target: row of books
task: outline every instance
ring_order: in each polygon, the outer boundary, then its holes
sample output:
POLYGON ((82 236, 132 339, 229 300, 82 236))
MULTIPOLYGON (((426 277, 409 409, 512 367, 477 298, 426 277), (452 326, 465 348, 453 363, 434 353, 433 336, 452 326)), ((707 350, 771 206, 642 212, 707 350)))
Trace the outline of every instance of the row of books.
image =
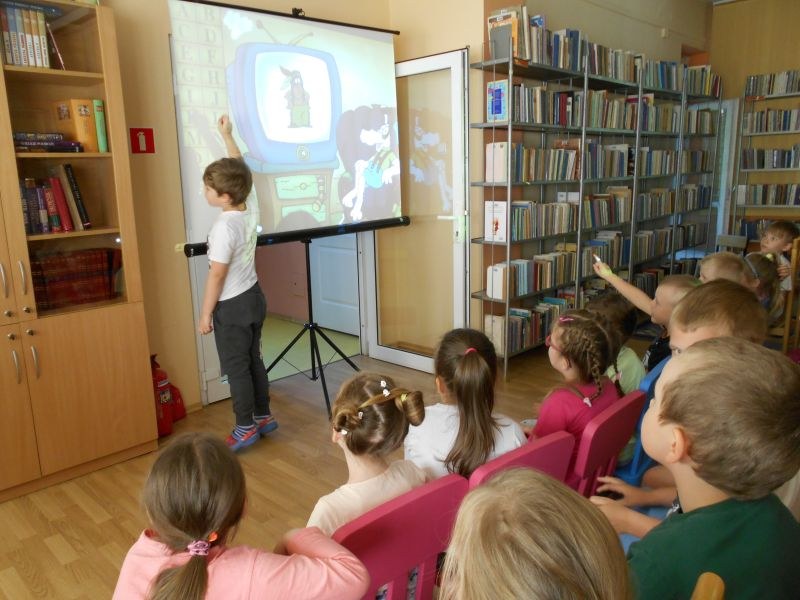
POLYGON ((553 31, 546 28, 546 16, 541 14, 529 16, 526 4, 494 9, 487 19, 487 28, 491 59, 508 59, 510 51, 514 59, 522 63, 539 64, 575 72, 581 71, 585 60, 589 74, 634 83, 642 76, 644 85, 648 87, 679 92, 683 90, 684 70, 687 76, 687 92, 694 94, 719 96, 720 77, 712 73, 709 65, 689 67, 677 62, 648 60, 643 54, 627 50, 611 49, 602 45, 589 42, 580 30, 564 29, 553 31))
POLYGON ((31 257, 31 273, 38 311, 54 309, 72 305, 114 299, 117 295, 115 278, 121 267, 121 251, 116 248, 95 248, 38 255, 31 257))
POLYGON ((0 4, 0 28, 2 32, 3 60, 5 64, 30 67, 47 68, 55 66, 64 70, 64 65, 47 18, 59 17, 63 13, 58 7, 48 5, 42 6, 7 0, 0 4))
POLYGON ((23 218, 26 234, 30 235, 66 232, 91 228, 91 221, 87 210, 73 169, 70 164, 60 164, 51 168, 49 176, 45 179, 24 178, 19 181, 23 218))
POLYGON ((507 321, 505 316, 488 314, 484 316, 484 332, 494 344, 498 356, 505 356, 507 351, 512 354, 542 343, 551 330, 553 324, 570 306, 566 298, 552 297, 544 297, 532 308, 510 307, 507 321))
POLYGON ((68 99, 55 102, 52 107, 52 121, 54 125, 54 131, 44 132, 34 132, 20 131, 14 132, 13 136, 16 152, 109 152, 105 116, 105 107, 103 99, 68 99))
POLYGON ((800 143, 792 146, 792 149, 761 149, 757 148, 743 149, 741 153, 741 169, 777 169, 800 168, 800 143))
POLYGON ((496 263, 487 267, 486 292, 487 297, 498 300, 506 300, 506 285, 510 285, 510 297, 516 297, 563 285, 575 278, 576 268, 575 253, 555 251, 537 255, 529 259, 513 259, 509 262, 496 263))
MULTIPOLYGON (((486 143, 485 166, 485 181, 489 183, 503 183, 507 181, 507 168, 511 159, 511 181, 518 183, 532 181, 553 181, 576 180, 578 175, 578 150, 566 148, 542 148, 528 147, 521 144, 503 141, 486 143)), ((570 146, 580 142, 579 138, 569 141, 570 146)), ((560 143, 555 140, 554 145, 560 143)))
POLYGON ((737 190, 737 203, 749 205, 765 205, 796 206, 800 205, 800 184, 793 183, 787 184, 780 184, 773 183, 769 184, 752 184, 745 186, 740 186, 737 190))
POLYGON ((800 108, 794 109, 769 109, 753 112, 745 112, 743 116, 742 131, 745 134, 797 131, 800 132, 800 108))
MULTIPOLYGON (((548 86, 527 84, 523 82, 512 86, 511 120, 516 122, 571 127, 581 127, 584 102, 582 90, 562 90, 548 91, 548 86)), ((634 130, 637 123, 638 95, 628 95, 623 98, 610 95, 607 90, 588 90, 588 102, 587 127, 634 130)), ((680 105, 672 103, 656 103, 653 94, 642 94, 642 130, 647 132, 670 133, 677 134, 680 121, 680 105)), ((508 101, 508 79, 487 82, 487 95, 486 114, 487 122, 506 122, 509 116, 508 101)), ((685 112, 684 129, 685 134, 713 134, 716 111, 708 109, 690 109, 685 112)))
POLYGON ((800 70, 788 70, 775 73, 752 75, 748 76, 746 80, 745 91, 745 96, 760 96, 786 94, 800 92, 800 70))

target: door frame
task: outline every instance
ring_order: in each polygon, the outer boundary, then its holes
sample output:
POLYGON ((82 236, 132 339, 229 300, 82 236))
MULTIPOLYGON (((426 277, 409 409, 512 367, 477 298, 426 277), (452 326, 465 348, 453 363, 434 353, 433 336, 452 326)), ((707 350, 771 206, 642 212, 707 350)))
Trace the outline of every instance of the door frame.
MULTIPOLYGON (((469 305, 468 286, 470 269, 468 246, 469 223, 468 142, 468 105, 469 91, 468 68, 468 48, 457 50, 395 63, 396 78, 446 70, 450 70, 451 110, 453 121, 450 144, 452 155, 453 195, 452 216, 439 216, 439 218, 453 221, 453 327, 465 327, 469 320, 469 305)), ((377 264, 375 248, 375 231, 359 233, 358 246, 359 271, 365 284, 360 290, 360 300, 362 308, 361 337, 362 354, 381 360, 427 372, 433 373, 433 358, 379 344, 377 304, 377 264)))

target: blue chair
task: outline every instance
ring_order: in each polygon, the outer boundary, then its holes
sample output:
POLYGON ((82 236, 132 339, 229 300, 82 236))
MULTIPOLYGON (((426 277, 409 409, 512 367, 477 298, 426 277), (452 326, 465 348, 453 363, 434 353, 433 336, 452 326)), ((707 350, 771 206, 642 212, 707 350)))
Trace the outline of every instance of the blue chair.
POLYGON ((663 369, 670 357, 666 357, 645 375, 641 382, 639 388, 646 396, 646 400, 636 426, 635 435, 636 439, 632 459, 627 463, 618 467, 614 475, 631 485, 639 486, 644 472, 654 464, 653 460, 647 455, 642 446, 641 439, 641 426, 643 417, 649 406, 649 401, 654 397, 655 384, 663 369))

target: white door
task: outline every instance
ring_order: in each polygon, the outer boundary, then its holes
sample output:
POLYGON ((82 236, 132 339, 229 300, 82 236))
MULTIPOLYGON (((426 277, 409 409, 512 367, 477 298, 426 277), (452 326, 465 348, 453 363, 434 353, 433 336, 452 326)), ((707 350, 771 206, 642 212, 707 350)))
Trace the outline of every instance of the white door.
POLYGON ((411 225, 359 234, 359 246, 363 251, 361 267, 365 282, 362 298, 362 333, 362 351, 372 357, 429 372, 433 372, 433 353, 440 337, 450 329, 468 324, 467 190, 467 50, 461 50, 398 63, 396 67, 403 214, 410 217, 411 225))
POLYGON ((311 288, 314 320, 319 326, 357 336, 359 335, 359 306, 358 283, 357 250, 356 233, 337 236, 325 237, 311 240, 309 251, 311 275, 311 288))

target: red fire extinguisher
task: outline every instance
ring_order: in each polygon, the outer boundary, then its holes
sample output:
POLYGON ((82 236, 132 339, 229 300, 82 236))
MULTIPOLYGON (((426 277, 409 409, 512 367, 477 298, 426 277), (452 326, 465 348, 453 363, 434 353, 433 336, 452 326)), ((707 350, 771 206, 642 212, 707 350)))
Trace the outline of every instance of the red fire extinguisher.
POLYGON ((159 437, 168 435, 172 433, 173 417, 173 400, 170 383, 166 372, 158 365, 155 354, 151 356, 151 367, 156 409, 157 427, 159 437))

